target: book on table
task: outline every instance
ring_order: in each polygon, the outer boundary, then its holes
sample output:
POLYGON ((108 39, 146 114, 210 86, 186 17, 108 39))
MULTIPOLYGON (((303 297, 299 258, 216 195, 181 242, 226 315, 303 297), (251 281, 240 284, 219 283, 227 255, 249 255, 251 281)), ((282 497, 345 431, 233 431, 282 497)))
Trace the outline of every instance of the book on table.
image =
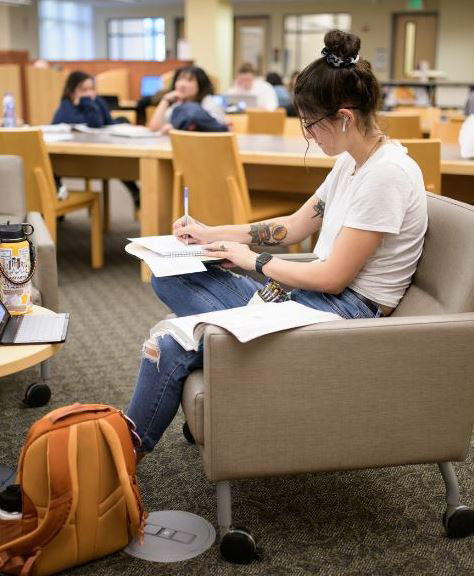
POLYGON ((197 351, 207 325, 211 324, 225 329, 235 336, 240 342, 244 343, 264 335, 289 329, 313 324, 342 319, 339 315, 314 309, 292 301, 286 301, 279 303, 268 303, 257 305, 241 307, 176 318, 171 318, 161 321, 152 329, 151 334, 157 336, 163 334, 168 334, 174 339, 187 351, 193 350, 197 351))

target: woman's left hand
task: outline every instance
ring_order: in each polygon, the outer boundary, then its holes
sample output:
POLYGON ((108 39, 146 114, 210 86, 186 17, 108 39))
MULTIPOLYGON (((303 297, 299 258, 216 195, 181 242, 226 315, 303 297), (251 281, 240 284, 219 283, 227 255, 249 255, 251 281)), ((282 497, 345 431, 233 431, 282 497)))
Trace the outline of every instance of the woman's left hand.
MULTIPOLYGON (((251 251, 248 245, 230 241, 218 241, 202 246, 208 256, 218 258, 223 258, 228 260, 233 266, 237 266, 246 270, 255 270, 255 264, 257 256, 257 253, 251 251)), ((224 263, 223 267, 231 267, 224 263)))

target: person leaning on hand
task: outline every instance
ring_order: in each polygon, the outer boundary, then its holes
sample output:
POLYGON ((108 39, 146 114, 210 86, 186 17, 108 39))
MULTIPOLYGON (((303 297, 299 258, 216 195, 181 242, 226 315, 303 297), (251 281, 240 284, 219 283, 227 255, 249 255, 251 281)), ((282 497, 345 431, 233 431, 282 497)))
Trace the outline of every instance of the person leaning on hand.
POLYGON ((171 121, 173 110, 181 104, 194 102, 198 105, 214 119, 223 124, 225 123, 225 116, 223 110, 215 103, 213 98, 214 90, 213 86, 205 71, 201 68, 193 66, 189 66, 177 70, 173 79, 171 90, 163 95, 149 123, 149 128, 154 131, 160 131, 165 133, 173 128, 171 121))
MULTIPOLYGON (((79 71, 75 71, 70 73, 66 80, 60 104, 53 117, 52 124, 66 123, 67 124, 85 124, 89 127, 94 128, 99 128, 113 124, 123 123, 124 120, 112 118, 106 102, 96 92, 94 78, 85 72, 79 71)), ((122 181, 128 190, 132 198, 136 210, 139 209, 140 201, 140 191, 137 184, 132 180, 122 181)))
MULTIPOLYGON (((291 287, 290 299, 312 308, 335 313, 344 318, 372 318, 390 314, 400 301, 409 285, 421 254, 427 223, 427 205, 422 173, 403 146, 385 136, 375 121, 380 99, 379 86, 369 63, 359 55, 360 41, 357 36, 336 30, 326 33, 322 56, 307 66, 297 77, 295 88, 295 105, 308 140, 314 140, 326 154, 338 157, 332 170, 310 199, 294 214, 257 223, 211 227, 191 219, 182 218, 173 224, 173 232, 182 242, 204 244, 209 256, 227 259, 223 266, 210 265, 206 272, 152 279, 152 285, 160 300, 179 316, 245 306, 262 284, 248 276, 231 273, 226 267, 238 266, 246 270, 256 270, 275 281, 291 287), (252 245, 263 247, 299 243, 317 232, 319 236, 314 251, 318 259, 310 262, 290 262, 271 254, 254 252, 252 245)), ((203 367, 203 351, 185 351, 171 336, 164 334, 148 339, 145 343, 135 390, 127 414, 135 422, 142 441, 141 455, 151 451, 175 415, 180 403, 183 383, 191 371, 203 367)))

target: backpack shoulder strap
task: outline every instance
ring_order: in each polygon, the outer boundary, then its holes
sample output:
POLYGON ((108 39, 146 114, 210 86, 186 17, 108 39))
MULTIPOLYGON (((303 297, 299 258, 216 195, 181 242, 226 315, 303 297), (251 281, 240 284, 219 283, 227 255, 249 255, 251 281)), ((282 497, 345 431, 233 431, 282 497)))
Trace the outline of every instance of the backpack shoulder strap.
POLYGON ((133 448, 131 439, 126 424, 118 429, 116 418, 123 418, 120 414, 116 413, 113 418, 104 418, 99 420, 99 425, 113 458, 117 473, 123 492, 129 517, 129 531, 131 536, 135 536, 143 531, 145 518, 140 497, 135 484, 134 472, 135 466, 135 462, 128 462, 124 454, 123 445, 124 442, 130 443, 130 454, 133 454, 133 448), (126 434, 122 434, 125 429, 126 434))
POLYGON ((35 562, 43 549, 49 542, 53 540, 75 511, 78 497, 77 466, 77 426, 73 425, 50 431, 48 435, 47 457, 49 490, 49 505, 43 520, 36 529, 21 537, 0 547, 0 569, 12 574, 29 575, 35 562))

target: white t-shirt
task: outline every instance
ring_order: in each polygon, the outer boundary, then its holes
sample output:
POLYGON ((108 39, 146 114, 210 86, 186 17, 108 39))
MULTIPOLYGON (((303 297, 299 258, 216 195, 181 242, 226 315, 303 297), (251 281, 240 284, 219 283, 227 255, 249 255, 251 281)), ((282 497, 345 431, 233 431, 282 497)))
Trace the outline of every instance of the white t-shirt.
POLYGON ((315 194, 325 203, 322 227, 314 252, 323 261, 329 257, 335 240, 343 227, 385 232, 381 243, 349 286, 353 290, 378 303, 390 307, 396 307, 408 287, 422 251, 424 236, 427 226, 427 205, 425 188, 420 168, 407 154, 407 150, 396 141, 389 141, 378 149, 353 176, 355 161, 347 152, 338 158, 334 167, 315 194))
POLYGON ((240 95, 238 94, 255 96, 257 100, 257 107, 272 111, 278 109, 278 100, 277 95, 272 85, 260 78, 255 78, 253 82, 250 90, 243 90, 240 86, 234 85, 228 90, 228 94, 235 95, 240 95))
MULTIPOLYGON (((211 95, 206 95, 202 100, 200 104, 202 108, 218 121, 218 122, 225 123, 225 114, 223 110, 217 103, 211 95)), ((181 102, 177 102, 172 105, 168 107, 165 113, 165 121, 170 123, 173 110, 179 105, 181 104, 181 102)))

